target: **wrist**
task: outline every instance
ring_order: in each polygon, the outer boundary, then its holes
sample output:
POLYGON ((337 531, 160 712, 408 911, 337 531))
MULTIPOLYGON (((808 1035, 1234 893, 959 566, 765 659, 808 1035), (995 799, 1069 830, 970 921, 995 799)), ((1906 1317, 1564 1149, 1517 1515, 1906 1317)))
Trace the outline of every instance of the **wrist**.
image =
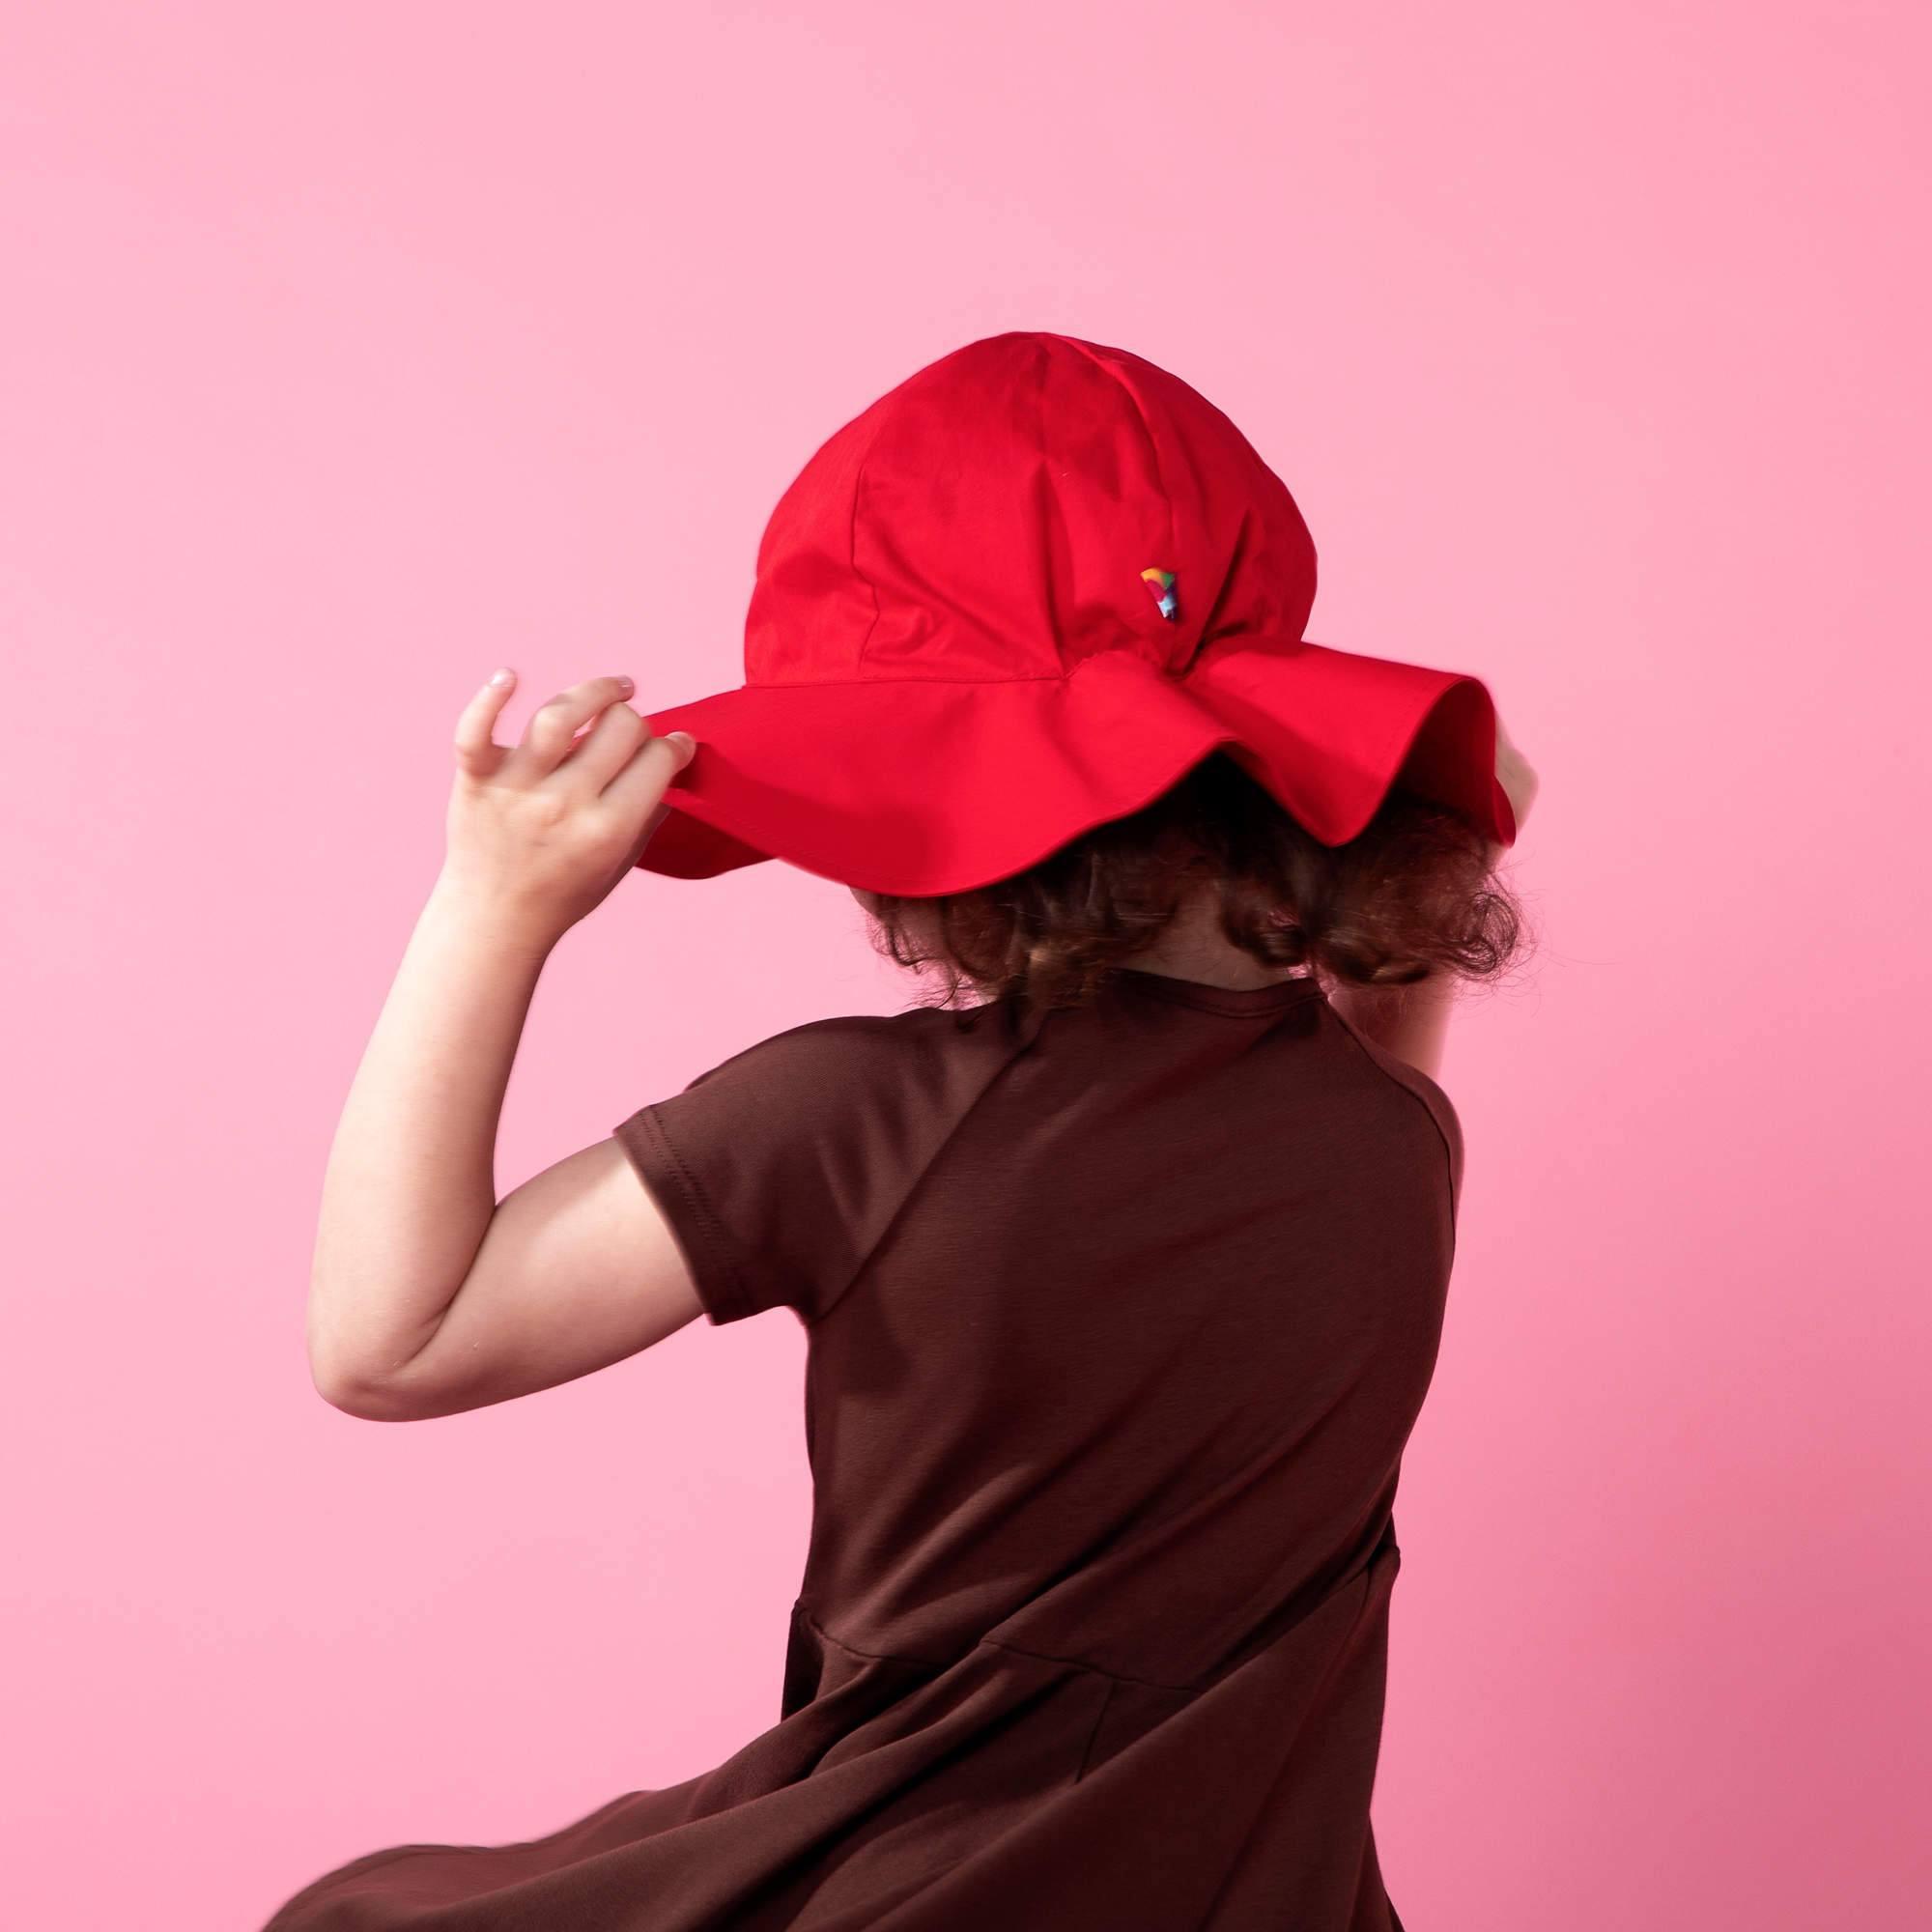
POLYGON ((443 869, 435 880, 424 909, 424 920, 454 935, 480 945, 497 953, 515 953, 541 962, 563 935, 554 920, 483 885, 443 869))

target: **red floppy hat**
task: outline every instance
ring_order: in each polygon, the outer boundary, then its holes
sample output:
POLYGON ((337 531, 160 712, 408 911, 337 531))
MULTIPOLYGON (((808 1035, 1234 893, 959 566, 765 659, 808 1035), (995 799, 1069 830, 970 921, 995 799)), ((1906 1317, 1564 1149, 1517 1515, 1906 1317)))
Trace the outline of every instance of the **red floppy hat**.
POLYGON ((1360 834, 1395 781, 1463 812, 1499 844, 1515 843, 1515 816, 1495 775, 1496 719, 1489 690, 1476 677, 1341 651, 1302 639, 1317 584, 1315 546, 1289 491, 1228 417, 1181 380, 1132 353, 1052 332, 1010 330, 960 347, 899 384, 827 440, 778 501, 758 548, 741 686, 646 714, 654 731, 688 730, 698 748, 664 796, 670 809, 638 862, 645 870, 696 879, 773 858, 859 889, 917 896, 962 891, 1018 872, 1088 829, 1145 807, 1219 746, 1318 838, 1333 846, 1360 834))

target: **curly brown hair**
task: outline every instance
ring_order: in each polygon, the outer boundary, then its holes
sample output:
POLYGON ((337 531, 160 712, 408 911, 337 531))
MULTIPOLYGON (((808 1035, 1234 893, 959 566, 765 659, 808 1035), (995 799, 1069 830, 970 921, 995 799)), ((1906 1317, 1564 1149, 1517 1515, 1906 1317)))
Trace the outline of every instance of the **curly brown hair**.
POLYGON ((1079 1006, 1091 999, 1116 966, 1153 943, 1197 890, 1215 895, 1220 932, 1269 968, 1303 968, 1340 986, 1388 987, 1450 973, 1474 981, 1497 978, 1515 961, 1526 926, 1520 902, 1492 875, 1498 849, 1463 814, 1427 800, 1398 782, 1359 836, 1334 848, 1321 843, 1250 774, 1218 749, 1145 808, 1090 830, 1019 873, 969 890, 930 897, 860 893, 874 948, 906 968, 940 967, 943 984, 927 1005, 958 1006, 968 990, 988 1001, 1021 996, 1048 1007, 1079 1006))

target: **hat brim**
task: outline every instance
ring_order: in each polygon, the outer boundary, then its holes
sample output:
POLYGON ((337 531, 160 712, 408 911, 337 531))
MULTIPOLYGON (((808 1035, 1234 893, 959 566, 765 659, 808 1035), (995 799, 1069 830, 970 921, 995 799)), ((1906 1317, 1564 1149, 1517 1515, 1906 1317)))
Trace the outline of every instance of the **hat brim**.
POLYGON ((1495 776, 1496 718, 1490 692, 1477 677, 1350 653, 1305 641, 1243 637, 1207 647, 1179 677, 1127 651, 1082 658, 1065 675, 986 682, 908 679, 747 685, 646 714, 654 731, 688 730, 699 747, 664 797, 670 810, 638 860, 639 867, 674 877, 702 878, 773 858, 853 888, 918 897, 968 890, 1021 871, 1083 832, 1145 807, 1220 746, 1324 844, 1340 844, 1361 833, 1396 781, 1463 812, 1498 844, 1515 843, 1515 815, 1495 776))

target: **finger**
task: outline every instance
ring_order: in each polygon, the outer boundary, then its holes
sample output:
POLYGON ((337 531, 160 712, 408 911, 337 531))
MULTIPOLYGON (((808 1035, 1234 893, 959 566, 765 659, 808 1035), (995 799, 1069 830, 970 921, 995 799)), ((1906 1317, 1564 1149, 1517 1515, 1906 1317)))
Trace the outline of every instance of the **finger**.
POLYGON ((510 668, 499 668, 475 694, 460 714, 454 736, 454 751, 459 769, 471 776, 487 776, 496 769, 505 754, 505 749, 494 742, 493 728, 515 688, 516 672, 510 668))
POLYGON ((662 824, 669 815, 673 808, 668 802, 660 801, 651 810, 640 835, 634 839, 626 864, 626 869, 637 867, 641 858, 644 850, 662 824))
POLYGON ((550 782, 566 783, 585 799, 595 798, 652 735, 647 722, 627 704, 616 702, 606 707, 591 725, 569 748, 550 782))
POLYGON ((505 776, 529 784, 551 774, 570 751, 578 729, 607 706, 628 698, 635 686, 628 676, 606 676, 585 680, 554 696, 533 712, 521 742, 505 760, 505 776))
POLYGON ((687 733, 677 732, 650 737, 603 790, 602 799, 631 820, 650 821, 644 837, 662 820, 656 814, 666 789, 696 754, 696 746, 687 733))

